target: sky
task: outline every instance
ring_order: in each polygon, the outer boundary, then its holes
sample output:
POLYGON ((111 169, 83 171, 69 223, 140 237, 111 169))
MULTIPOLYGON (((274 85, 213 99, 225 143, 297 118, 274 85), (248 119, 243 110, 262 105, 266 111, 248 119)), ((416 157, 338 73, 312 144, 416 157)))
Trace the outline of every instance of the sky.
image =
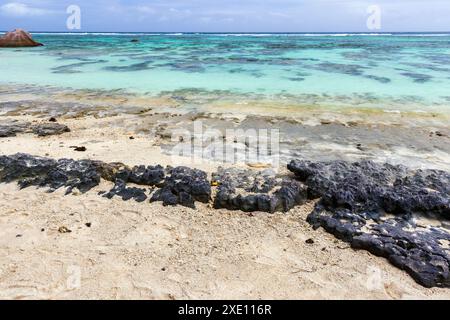
POLYGON ((21 27, 29 31, 71 31, 92 32, 96 31, 113 32, 367 32, 450 31, 450 0, 271 0, 117 0, 0 0, 0 30, 5 31, 21 27), (66 21, 70 15, 66 11, 70 5, 77 5, 81 11, 81 30, 68 30, 66 21), (381 29, 369 29, 366 22, 373 12, 368 12, 368 8, 375 5, 380 9, 379 19, 381 29))

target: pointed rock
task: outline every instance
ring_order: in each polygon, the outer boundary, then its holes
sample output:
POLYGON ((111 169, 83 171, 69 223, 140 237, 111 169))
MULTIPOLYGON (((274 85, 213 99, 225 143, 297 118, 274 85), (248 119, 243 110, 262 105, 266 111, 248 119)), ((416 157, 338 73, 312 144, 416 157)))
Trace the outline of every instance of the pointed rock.
POLYGON ((7 32, 4 36, 0 38, 0 47, 13 47, 11 48, 20 47, 31 47, 42 46, 44 45, 33 40, 31 35, 29 33, 22 29, 16 29, 16 30, 9 32, 7 32))

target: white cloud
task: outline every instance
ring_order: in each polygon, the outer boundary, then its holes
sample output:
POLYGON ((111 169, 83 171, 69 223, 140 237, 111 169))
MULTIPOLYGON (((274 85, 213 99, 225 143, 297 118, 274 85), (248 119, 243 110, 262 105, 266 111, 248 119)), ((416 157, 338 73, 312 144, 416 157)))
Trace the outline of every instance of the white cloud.
POLYGON ((148 6, 142 5, 144 6, 139 6, 135 7, 138 12, 146 14, 155 14, 156 12, 157 11, 153 8, 148 6))
POLYGON ((25 4, 16 2, 11 2, 0 6, 0 13, 7 16, 17 17, 36 16, 40 16, 48 14, 53 13, 53 11, 49 10, 31 7, 25 4))

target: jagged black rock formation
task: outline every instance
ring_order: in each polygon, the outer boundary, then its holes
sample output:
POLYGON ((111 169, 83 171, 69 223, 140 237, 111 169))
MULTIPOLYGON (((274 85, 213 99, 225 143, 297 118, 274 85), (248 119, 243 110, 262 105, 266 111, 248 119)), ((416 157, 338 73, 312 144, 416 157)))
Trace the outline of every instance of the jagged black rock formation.
POLYGON ((185 167, 138 166, 130 168, 120 163, 105 163, 100 161, 63 159, 57 160, 23 154, 0 156, 0 183, 17 182, 22 189, 30 186, 47 187, 50 193, 64 187, 67 195, 77 188, 83 194, 98 185, 102 178, 115 183, 114 188, 102 195, 108 199, 119 195, 123 200, 150 201, 162 201, 164 205, 180 205, 195 208, 195 201, 210 203, 212 193, 211 184, 219 186, 214 201, 214 207, 250 212, 259 211, 273 212, 286 211, 305 202, 307 198, 314 199, 320 198, 314 210, 308 217, 308 222, 315 228, 321 227, 338 237, 350 243, 353 248, 367 250, 376 255, 387 258, 392 264, 406 271, 420 284, 427 287, 450 287, 450 173, 436 170, 412 170, 405 167, 366 161, 351 163, 340 161, 324 162, 292 161, 288 167, 296 176, 297 180, 287 176, 280 176, 268 170, 260 172, 238 169, 220 169, 214 174, 210 183, 205 172, 185 167), (126 185, 131 184, 150 187, 146 189, 126 185))
POLYGON ((84 160, 77 161, 66 159, 55 160, 23 154, 18 154, 11 156, 0 156, 0 182, 10 183, 16 180, 22 189, 30 186, 47 187, 52 192, 64 186, 70 194, 75 187, 83 193, 100 184, 101 178, 110 181, 115 182, 115 186, 103 196, 111 198, 117 195, 126 201, 132 199, 142 203, 148 198, 147 189, 128 187, 127 183, 150 186, 150 192, 154 188, 158 188, 151 197, 151 202, 162 201, 164 205, 180 205, 195 208, 195 201, 207 203, 211 198, 211 186, 206 173, 200 170, 183 167, 173 168, 169 167, 165 169, 161 166, 137 166, 131 169, 120 163, 112 163, 108 164, 100 161, 84 160))
POLYGON ((116 195, 121 197, 123 201, 129 201, 127 200, 133 199, 138 202, 144 202, 148 197, 146 193, 147 191, 148 190, 139 188, 131 187, 127 187, 126 183, 123 180, 117 179, 114 188, 109 191, 108 193, 104 194, 104 197, 111 199, 116 195))
POLYGON ((210 201, 211 197, 211 186, 205 172, 196 169, 192 169, 184 167, 170 168, 164 168, 161 166, 145 166, 141 165, 130 169, 125 167, 115 173, 114 180, 116 183, 115 187, 106 194, 105 197, 111 198, 115 195, 121 196, 125 201, 133 198, 138 201, 145 201, 147 197, 145 189, 133 188, 127 188, 126 184, 129 183, 157 188, 150 198, 151 202, 161 201, 165 206, 174 205, 181 205, 186 207, 195 208, 195 200, 206 203, 210 201))
POLYGON ((426 287, 450 287, 450 232, 445 226, 425 226, 419 222, 424 217, 437 219, 441 221, 450 219, 450 173, 436 170, 410 170, 405 167, 386 164, 378 164, 368 161, 353 163, 338 161, 317 163, 293 160, 287 167, 308 186, 308 194, 310 198, 321 198, 313 212, 308 216, 308 220, 315 228, 322 227, 339 238, 350 243, 353 248, 367 250, 376 255, 387 258, 392 264, 408 272, 417 282, 426 287))
MULTIPOLYGON (((116 173, 115 177, 116 181, 116 187, 109 192, 107 196, 115 194, 121 196, 124 194, 128 195, 131 192, 140 194, 143 189, 126 189, 126 183, 130 183, 158 188, 151 196, 150 201, 155 202, 162 201, 164 206, 173 205, 180 205, 192 208, 195 208, 195 201, 206 203, 210 201, 211 195, 211 186, 207 178, 207 174, 201 170, 186 168, 188 167, 164 168, 161 166, 144 166, 142 165, 131 168, 124 168, 116 173)), ((136 198, 143 199, 142 194, 136 198)))
POLYGON ((315 198, 322 197, 322 203, 332 206, 347 208, 355 212, 370 211, 383 211, 408 217, 414 213, 420 213, 429 216, 450 219, 450 173, 437 170, 410 170, 402 166, 395 166, 388 164, 379 164, 369 161, 365 161, 354 163, 339 161, 320 163, 314 163, 306 161, 293 161, 287 166, 300 180, 305 182, 309 187, 308 192, 310 197, 315 198))
POLYGON ((140 166, 136 166, 132 169, 126 168, 117 173, 117 178, 123 180, 124 182, 128 182, 140 185, 155 186, 162 187, 165 177, 165 169, 161 166, 146 166, 142 165, 140 166))
POLYGON ((287 212, 295 206, 305 203, 307 199, 305 186, 298 182, 289 178, 277 177, 275 173, 269 170, 260 172, 255 172, 251 170, 244 170, 231 168, 227 169, 220 168, 217 173, 213 174, 212 183, 218 185, 218 191, 214 203, 214 207, 218 209, 223 208, 231 210, 241 210, 245 212, 252 212, 259 211, 273 213, 279 211, 287 212))
POLYGON ((33 133, 41 137, 53 135, 59 135, 70 131, 70 129, 65 125, 52 122, 46 123, 42 123, 34 125, 28 122, 10 121, 4 121, 0 123, 0 137, 13 137, 20 133, 33 133))
POLYGON ((46 158, 36 157, 25 154, 18 154, 11 156, 0 156, 0 182, 9 182, 18 181, 20 188, 25 188, 31 186, 48 187, 50 192, 52 192, 62 187, 67 187, 66 193, 71 193, 75 187, 82 192, 86 192, 99 184, 101 176, 97 169, 96 165, 90 160, 82 160, 78 161, 66 159, 54 160, 46 158))
POLYGON ((195 201, 207 203, 211 200, 211 185, 207 178, 207 174, 203 171, 197 169, 193 169, 185 167, 167 168, 167 175, 161 188, 154 193, 151 199, 152 202, 158 201, 162 201, 164 205, 175 205, 179 204, 186 207, 195 208, 195 201))

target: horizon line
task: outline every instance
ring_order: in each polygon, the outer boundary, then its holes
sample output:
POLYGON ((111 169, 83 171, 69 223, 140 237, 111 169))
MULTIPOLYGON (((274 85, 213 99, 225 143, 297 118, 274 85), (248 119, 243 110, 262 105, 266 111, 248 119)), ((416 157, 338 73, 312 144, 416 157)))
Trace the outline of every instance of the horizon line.
MULTIPOLYGON (((361 34, 375 34, 398 33, 450 33, 450 30, 446 31, 378 31, 310 31, 244 31, 80 31, 63 30, 61 31, 35 30, 28 30, 24 29, 28 32, 33 33, 101 33, 143 33, 154 34, 158 33, 163 34, 177 33, 190 34, 342 34, 346 33, 361 34)), ((0 32, 8 32, 12 31, 16 29, 22 29, 24 28, 17 28, 10 30, 0 30, 0 32)))

